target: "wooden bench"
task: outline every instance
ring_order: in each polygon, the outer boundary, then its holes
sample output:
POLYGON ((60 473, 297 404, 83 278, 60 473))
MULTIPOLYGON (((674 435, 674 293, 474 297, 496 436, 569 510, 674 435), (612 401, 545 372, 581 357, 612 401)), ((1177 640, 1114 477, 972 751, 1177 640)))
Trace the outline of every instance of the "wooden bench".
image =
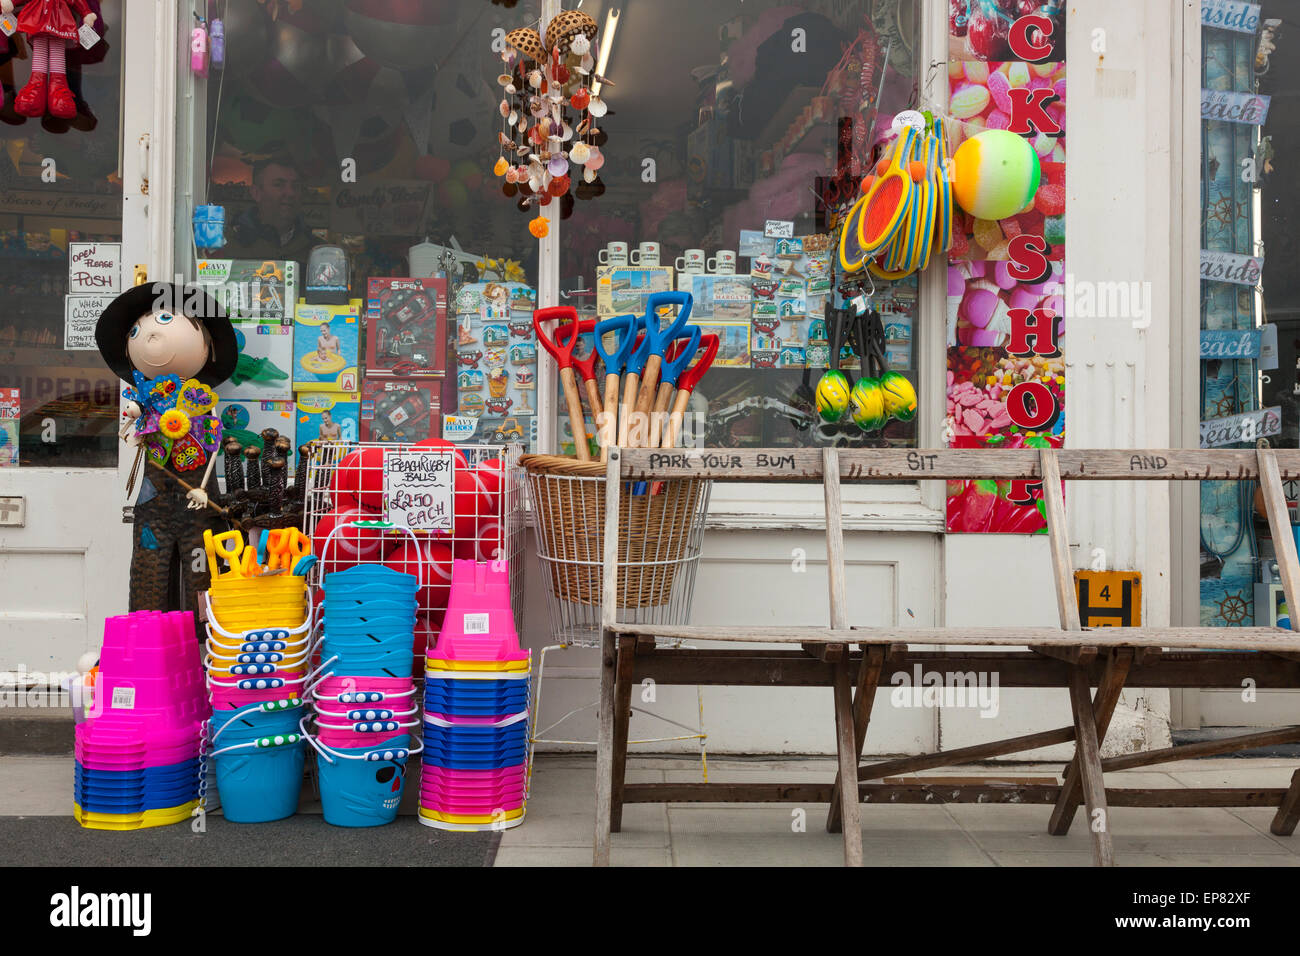
POLYGON ((1273 627, 1227 628, 1188 627, 1082 628, 1073 587, 1061 480, 1259 480, 1289 607, 1299 608, 1300 569, 1280 482, 1300 478, 1300 450, 958 450, 938 451, 809 449, 694 451, 611 449, 607 467, 603 580, 601 672, 594 863, 608 866, 611 831, 619 831, 624 804, 653 802, 830 802, 827 830, 843 832, 845 864, 862 865, 859 803, 1027 802, 1052 806, 1048 832, 1066 834, 1081 802, 1087 810, 1096 864, 1115 862, 1107 807, 1276 807, 1272 833, 1290 836, 1300 819, 1300 770, 1287 788, 1107 789, 1102 772, 1300 741, 1300 726, 1101 759, 1101 745, 1124 686, 1165 688, 1240 688, 1247 677, 1260 689, 1300 688, 1300 634, 1273 627), (841 481, 944 479, 1029 479, 1042 480, 1060 627, 957 628, 854 627, 846 620, 841 481), (625 482, 663 480, 682 477, 737 481, 822 482, 825 490, 830 626, 728 627, 643 625, 619 622, 616 604, 619 500, 625 482), (831 686, 839 773, 834 784, 625 783, 631 686, 648 678, 662 685, 831 686), (1000 688, 1049 687, 1068 691, 1072 725, 954 750, 859 765, 878 687, 918 664, 928 670, 997 672, 1000 688), (1012 754, 1071 741, 1076 749, 1059 785, 965 780, 955 783, 892 780, 898 775, 1012 754), (655 639, 773 645, 770 649, 660 647, 655 639))

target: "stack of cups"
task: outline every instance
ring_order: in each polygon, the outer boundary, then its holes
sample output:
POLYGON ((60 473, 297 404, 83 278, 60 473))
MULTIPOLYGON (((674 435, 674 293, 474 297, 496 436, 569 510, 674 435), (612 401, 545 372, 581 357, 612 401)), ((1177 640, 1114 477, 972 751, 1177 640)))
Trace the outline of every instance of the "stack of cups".
POLYGON ((418 578, 384 566, 360 565, 325 575, 320 667, 324 677, 312 687, 316 733, 308 738, 316 750, 323 815, 328 824, 345 827, 371 827, 393 822, 402 799, 408 758, 421 750, 412 746, 412 732, 420 723, 412 673, 418 578))
POLYGON ((420 823, 440 829, 457 830, 504 829, 523 821, 527 787, 530 658, 520 647, 510 604, 509 571, 505 562, 483 563, 458 559, 454 564, 447 614, 436 646, 427 653, 424 728, 425 751, 421 780, 420 823))
POLYGON ((194 636, 193 613, 143 611, 107 619, 91 717, 75 726, 74 817, 86 828, 124 830, 165 825, 189 818, 200 799, 200 741, 207 712, 201 664, 194 636))
POLYGON ((298 729, 311 656, 312 617, 305 577, 287 574, 244 577, 229 574, 214 577, 208 598, 207 653, 206 663, 212 710, 208 739, 222 811, 231 822, 247 823, 266 822, 292 816, 298 809, 305 762, 305 744, 298 729))

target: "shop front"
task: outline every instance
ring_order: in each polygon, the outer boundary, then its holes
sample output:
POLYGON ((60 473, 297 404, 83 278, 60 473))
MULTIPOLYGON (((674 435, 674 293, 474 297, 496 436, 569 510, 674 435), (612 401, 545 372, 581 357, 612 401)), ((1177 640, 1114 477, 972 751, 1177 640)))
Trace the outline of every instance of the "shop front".
MULTIPOLYGON (((565 11, 561 3, 228 0, 104 3, 101 40, 67 68, 80 110, 72 120, 3 114, 0 276, 18 304, 0 324, 0 393, 15 408, 0 491, 24 516, 0 524, 0 669, 68 670, 99 642, 104 617, 127 610, 129 554, 148 544, 123 492, 136 456, 117 438, 119 382, 104 368, 91 333, 104 304, 138 277, 202 284, 238 317, 240 373, 217 389, 222 425, 246 446, 272 428, 294 448, 321 441, 519 443, 529 452, 600 455, 602 424, 585 397, 572 415, 561 373, 532 329, 533 310, 572 306, 581 320, 647 313, 653 293, 689 292, 692 324, 718 342, 708 371, 683 401, 681 445, 708 449, 1199 447, 1194 424, 1265 407, 1247 402, 1212 415, 1197 399, 1200 327, 1258 330, 1248 285, 1196 284, 1193 245, 1240 257, 1257 251, 1199 235, 1201 130, 1195 114, 1203 40, 1196 4, 1098 1, 1082 5, 931 0, 587 1, 575 6, 594 27, 561 63, 526 55, 565 11), (942 131, 946 151, 986 130, 1009 129, 1032 106, 1033 186, 1011 212, 955 216, 952 231, 875 273, 839 263, 843 223, 862 196, 861 182, 912 121, 942 131), (822 414, 820 382, 842 357, 851 378, 895 376, 916 394, 914 415, 822 414), (836 316, 879 315, 878 358, 840 349, 836 316), (1014 343, 1013 309, 1036 315, 1044 347, 1014 343), (1221 292, 1238 311, 1224 324, 1205 311, 1221 292), (565 89, 557 118, 543 98, 552 83, 565 89)), ((1015 485, 921 481, 845 485, 843 505, 849 621, 903 627, 1036 625, 1056 620, 1040 491, 1015 485)), ((712 493, 689 619, 698 624, 813 624, 827 618, 821 489, 806 485, 718 483, 712 493)), ((1196 491, 1117 483, 1076 484, 1068 498, 1075 568, 1140 572, 1143 624, 1196 623, 1196 491)), ((656 749, 694 749, 702 726, 712 751, 801 753, 831 751, 822 690, 647 689, 633 736, 665 738, 656 749)), ((866 752, 913 753, 960 747, 1069 720, 1066 698, 1051 691, 1006 690, 998 707, 900 706, 877 710, 866 752)), ((1185 692, 1126 691, 1112 728, 1123 749, 1164 746, 1178 727, 1273 720, 1218 712, 1185 692)), ((547 652, 542 725, 576 710, 554 739, 592 741, 598 654, 578 645, 547 652)), ((581 641, 556 623, 531 530, 523 540, 524 644, 534 650, 581 641)), ((1262 580, 1227 527, 1208 535, 1229 590, 1262 580)), ((1216 170, 1258 153, 1260 126, 1207 120, 1206 137, 1242 131, 1216 170)), ((184 566, 201 572, 205 555, 179 546, 174 597, 188 599, 184 566)), ((11 38, 8 66, 21 90, 34 54, 11 38)), ((1257 363, 1237 358, 1238 384, 1258 398, 1257 363)), ((1222 512, 1209 482, 1200 489, 1206 516, 1222 512)), ((1233 201, 1259 207, 1258 182, 1233 201)))

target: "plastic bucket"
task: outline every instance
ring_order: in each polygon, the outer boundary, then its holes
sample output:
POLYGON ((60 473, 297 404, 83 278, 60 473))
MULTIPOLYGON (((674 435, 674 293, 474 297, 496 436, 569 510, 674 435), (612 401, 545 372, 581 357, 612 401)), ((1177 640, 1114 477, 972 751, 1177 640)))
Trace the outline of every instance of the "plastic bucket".
POLYGON ((335 727, 316 725, 316 736, 323 743, 331 747, 350 749, 355 748, 374 748, 385 739, 398 735, 409 735, 410 730, 417 726, 415 722, 408 720, 384 723, 387 729, 376 731, 359 731, 352 729, 339 729, 335 727), (391 724, 397 724, 394 728, 391 724))
POLYGON ((334 826, 356 828, 384 825, 392 822, 396 817, 403 793, 411 739, 409 734, 401 734, 368 746, 352 748, 337 748, 327 745, 318 750, 317 761, 322 808, 325 821, 334 826))
POLYGON ((234 823, 257 823, 283 819, 296 813, 302 786, 306 743, 300 740, 295 744, 265 749, 250 747, 213 754, 223 815, 234 823))
POLYGON ((257 708, 246 708, 236 711, 221 711, 214 713, 211 720, 212 734, 211 739, 214 750, 252 741, 269 735, 294 733, 298 728, 298 723, 302 716, 302 703, 292 706, 267 712, 257 708))
POLYGON ((398 648, 377 653, 347 649, 344 654, 328 647, 322 649, 322 662, 335 658, 327 667, 337 673, 344 673, 358 678, 367 677, 385 677, 409 681, 412 675, 413 658, 410 646, 404 649, 398 648))

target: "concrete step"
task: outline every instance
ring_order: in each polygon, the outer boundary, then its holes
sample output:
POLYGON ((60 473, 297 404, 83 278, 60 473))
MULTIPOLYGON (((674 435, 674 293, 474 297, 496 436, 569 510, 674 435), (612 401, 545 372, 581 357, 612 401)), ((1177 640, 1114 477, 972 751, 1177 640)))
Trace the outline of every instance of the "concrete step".
POLYGON ((74 753, 74 720, 69 708, 29 707, 0 707, 0 755, 64 755, 74 753))

